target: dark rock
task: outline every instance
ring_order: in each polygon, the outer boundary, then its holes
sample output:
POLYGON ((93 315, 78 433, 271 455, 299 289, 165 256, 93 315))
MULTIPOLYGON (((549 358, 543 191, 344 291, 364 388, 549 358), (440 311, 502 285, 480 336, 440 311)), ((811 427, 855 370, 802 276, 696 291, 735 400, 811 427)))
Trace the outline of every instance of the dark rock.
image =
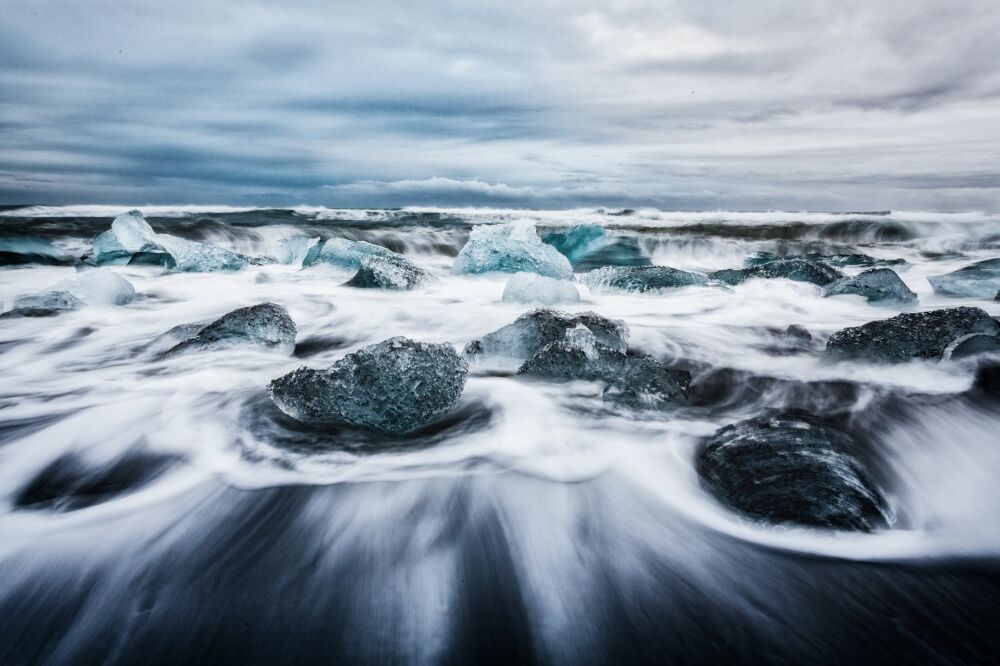
POLYGON ((471 358, 500 357, 524 361, 530 358, 545 346, 563 338, 567 330, 582 326, 590 330, 601 344, 623 353, 627 349, 628 329, 623 321, 607 319, 592 312, 588 312, 571 315, 560 311, 548 309, 536 309, 521 316, 513 322, 467 345, 464 353, 471 358))
POLYGON ((703 275, 664 266, 635 267, 607 267, 592 271, 583 278, 590 288, 642 292, 664 289, 707 284, 708 279, 703 275))
POLYGON ((951 296, 979 298, 988 299, 997 294, 1000 287, 1000 257, 975 263, 945 275, 928 277, 928 280, 936 293, 951 296))
POLYGON ((634 409, 663 409, 671 406, 688 405, 688 393, 691 381, 691 375, 688 371, 668 368, 651 356, 645 355, 637 357, 627 357, 624 372, 620 377, 614 377, 604 391, 604 400, 634 409))
POLYGON ((794 324, 787 327, 784 332, 786 336, 809 342, 812 341, 812 335, 805 326, 794 324))
POLYGON ((871 302, 912 303, 917 301, 917 295, 909 289, 903 281, 893 270, 886 268, 871 268, 853 277, 846 277, 832 283, 825 288, 825 296, 831 296, 849 294, 861 295, 871 302))
POLYGON ((948 346, 963 336, 979 333, 990 336, 1000 335, 1000 325, 982 309, 971 307, 954 308, 915 313, 904 313, 886 320, 875 321, 856 327, 847 328, 834 333, 827 342, 827 353, 838 357, 857 358, 887 362, 900 362, 916 359, 941 359, 948 346))
POLYGON ((344 285, 359 288, 370 288, 396 290, 406 290, 414 288, 427 280, 429 275, 404 257, 400 255, 390 254, 385 255, 373 254, 361 258, 359 271, 344 285))
POLYGON ((834 267, 854 266, 869 267, 900 265, 906 264, 905 260, 900 258, 892 259, 883 259, 859 253, 847 253, 823 254, 816 252, 799 255, 787 255, 783 256, 768 252, 760 252, 746 259, 744 266, 749 267, 767 263, 780 259, 802 259, 814 262, 821 262, 834 267))
POLYGON ((703 485, 727 506, 755 520, 773 524, 789 524, 831 529, 863 531, 868 532, 888 527, 890 513, 885 500, 859 456, 860 445, 849 435, 834 428, 807 412, 793 410, 784 412, 768 411, 757 417, 726 426, 717 431, 698 456, 697 469, 703 485))
POLYGON ((284 413, 301 422, 358 426, 389 433, 407 433, 422 427, 445 415, 461 398, 469 367, 450 345, 420 343, 401 337, 395 337, 349 354, 324 371, 303 367, 271 382, 268 387, 271 398, 284 413))
POLYGON ((772 279, 779 278, 812 283, 820 286, 824 286, 845 276, 841 272, 825 263, 796 258, 780 259, 742 269, 730 269, 718 271, 709 274, 707 278, 720 281, 730 285, 735 285, 754 278, 772 279))
MULTIPOLYGON (((241 308, 230 312, 199 330, 197 334, 171 348, 166 354, 171 354, 195 350, 220 349, 234 346, 249 345, 257 346, 287 354, 291 354, 295 347, 296 326, 285 308, 273 303, 267 302, 253 306, 241 308)), ((176 328, 171 331, 182 330, 176 328)))

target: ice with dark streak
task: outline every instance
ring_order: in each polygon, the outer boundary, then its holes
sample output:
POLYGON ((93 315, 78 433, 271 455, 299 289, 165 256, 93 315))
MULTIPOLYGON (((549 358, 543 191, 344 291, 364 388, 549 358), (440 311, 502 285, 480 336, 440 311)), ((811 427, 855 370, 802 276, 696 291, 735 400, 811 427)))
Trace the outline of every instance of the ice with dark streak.
POLYGON ((522 363, 533 356, 545 346, 562 339, 567 331, 582 326, 590 330, 598 342, 621 353, 627 351, 628 329, 624 321, 605 318, 593 312, 571 314, 551 309, 536 309, 520 316, 515 321, 468 344, 465 349, 465 355, 471 359, 506 359, 522 363))
POLYGON ((995 258, 974 263, 947 274, 927 278, 935 292, 943 295, 952 296, 988 299, 1000 295, 1000 258, 995 258))
POLYGON ((918 299, 916 293, 910 290, 906 284, 894 270, 887 268, 872 268, 852 277, 846 277, 836 281, 825 287, 824 294, 828 296, 846 295, 850 294, 863 296, 869 302, 893 304, 904 304, 915 303, 918 299))
POLYGON ((471 231, 468 240, 459 253, 453 265, 452 272, 456 274, 474 274, 490 272, 531 272, 554 278, 572 278, 573 270, 568 259, 552 246, 544 243, 538 236, 534 224, 522 223, 476 225, 471 231))
POLYGON ((351 287, 396 290, 407 290, 412 289, 428 281, 430 277, 428 273, 411 262, 401 255, 393 253, 388 255, 376 254, 362 257, 358 271, 345 285, 351 287))
POLYGON ((294 351, 297 327, 285 307, 270 302, 266 302, 252 306, 239 308, 228 313, 199 330, 192 336, 168 350, 167 355, 198 350, 216 350, 244 346, 254 346, 289 355, 294 351))
POLYGON ((293 418, 306 423, 345 425, 367 428, 382 432, 400 434, 416 430, 444 416, 454 407, 461 397, 468 374, 468 366, 451 345, 418 342, 402 337, 394 337, 351 353, 324 370, 303 367, 272 381, 267 388, 271 398, 282 411, 293 418))
POLYGON ((795 410, 784 412, 772 411, 719 429, 698 456, 697 469, 703 485, 725 505, 753 520, 773 524, 786 524, 820 528, 869 532, 889 527, 892 512, 860 456, 860 444, 849 434, 836 429, 810 413, 795 410))
POLYGON ((544 242, 554 247, 569 259, 574 269, 578 271, 587 271, 605 266, 648 266, 652 263, 639 246, 635 239, 626 237, 609 237, 604 228, 594 224, 584 224, 575 226, 565 231, 552 232, 544 238, 544 242))
POLYGON ((325 264, 348 270, 359 270, 363 257, 372 256, 391 257, 400 255, 384 247, 364 241, 356 241, 343 238, 331 238, 322 243, 318 251, 311 252, 303 261, 303 267, 321 264, 325 264))
POLYGON ((911 360, 934 360, 941 359, 951 344, 968 335, 979 334, 990 336, 1000 336, 1000 324, 982 309, 973 307, 959 307, 914 313, 903 313, 889 319, 870 322, 860 326, 846 328, 836 332, 827 341, 827 353, 832 357, 862 359, 878 362, 903 362, 911 360))

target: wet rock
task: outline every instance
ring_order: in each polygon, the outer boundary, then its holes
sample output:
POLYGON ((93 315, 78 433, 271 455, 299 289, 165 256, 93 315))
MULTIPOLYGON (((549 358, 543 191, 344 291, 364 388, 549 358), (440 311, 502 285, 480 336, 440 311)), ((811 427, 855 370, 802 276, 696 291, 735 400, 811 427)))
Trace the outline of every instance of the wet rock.
POLYGON ((717 280, 730 285, 736 285, 753 278, 766 279, 782 278, 796 281, 808 282, 822 287, 844 277, 841 272, 825 263, 796 258, 790 259, 780 259, 742 269, 727 269, 711 273, 707 276, 713 280, 717 280))
POLYGON ((583 280, 592 289, 643 292, 697 285, 707 284, 708 279, 703 275, 664 266, 649 266, 645 267, 606 267, 592 271, 584 276, 583 280))
POLYGON ((657 410, 675 406, 687 405, 691 376, 689 371, 668 368, 652 356, 645 355, 637 357, 627 357, 622 376, 612 378, 602 394, 605 401, 634 409, 646 409, 657 410))
POLYGON ((601 344, 623 353, 627 349, 628 329, 623 321, 608 319, 590 311, 572 315, 552 309, 537 309, 520 316, 517 320, 467 345, 464 353, 471 358, 506 358, 522 363, 533 356, 545 346, 562 339, 567 331, 582 326, 590 330, 601 344))
POLYGON ((301 422, 349 425, 390 433, 411 432, 440 418, 453 408, 462 395, 468 372, 467 364, 450 345, 421 343, 401 337, 395 337, 347 355, 325 371, 303 367, 271 382, 268 388, 272 400, 284 413, 301 422))
POLYGON ((430 276, 424 271, 402 256, 394 254, 388 255, 368 255, 361 259, 359 271, 344 285, 359 288, 369 288, 393 290, 407 290, 415 288, 428 280, 430 276))
POLYGON ((977 356, 983 354, 1000 354, 1000 337, 982 334, 973 334, 960 339, 956 342, 952 344, 950 349, 946 351, 945 356, 955 360, 977 356))
POLYGON ((977 333, 992 336, 1000 335, 1000 325, 981 308, 959 307, 916 313, 904 313, 888 319, 870 322, 860 326, 843 329, 833 334, 827 342, 827 353, 835 357, 863 359, 884 362, 901 362, 917 359, 940 359, 951 344, 960 338, 977 333))
POLYGON ((102 465, 84 460, 81 456, 72 454, 62 456, 46 467, 18 493, 14 500, 14 506, 21 509, 47 510, 59 512, 76 510, 91 506, 139 489, 161 475, 177 461, 177 457, 141 451, 131 451, 117 459, 102 465))
MULTIPOLYGON (((200 327, 195 334, 169 349, 166 353, 171 354, 197 350, 215 350, 247 345, 260 347, 290 355, 295 348, 296 326, 285 308, 273 303, 268 302, 237 309, 228 313, 206 326, 200 327)), ((194 324, 175 328, 163 335, 182 334, 198 326, 194 324)))
POLYGON ((478 225, 472 229, 467 243, 458 254, 452 270, 457 274, 474 274, 488 272, 530 272, 554 278, 572 278, 573 270, 568 259, 553 247, 542 242, 538 236, 533 225, 521 223, 514 224, 478 225))
POLYGON ((793 338, 807 342, 812 342, 812 336, 806 327, 796 324, 788 326, 783 333, 789 338, 793 338))
POLYGON ((945 275, 928 277, 928 280, 936 293, 951 296, 978 298, 988 299, 1000 293, 1000 257, 975 263, 945 275))
POLYGON ((506 303, 532 303, 542 305, 554 305, 562 303, 572 303, 580 301, 580 294, 574 283, 569 280, 562 280, 529 273, 516 273, 508 282, 502 295, 502 301, 506 303))
POLYGON ((855 294, 865 297, 867 301, 872 302, 899 304, 913 303, 917 301, 917 295, 909 289, 905 283, 893 270, 886 268, 872 268, 852 277, 846 277, 836 281, 825 287, 825 296, 833 296, 847 294, 855 294))
POLYGON ((860 445, 848 434, 835 429, 810 413, 794 410, 785 412, 769 411, 757 417, 726 426, 717 431, 698 456, 697 468, 702 484, 724 504, 754 520, 775 524, 788 524, 830 529, 870 532, 887 527, 891 514, 885 500, 860 457, 860 445))

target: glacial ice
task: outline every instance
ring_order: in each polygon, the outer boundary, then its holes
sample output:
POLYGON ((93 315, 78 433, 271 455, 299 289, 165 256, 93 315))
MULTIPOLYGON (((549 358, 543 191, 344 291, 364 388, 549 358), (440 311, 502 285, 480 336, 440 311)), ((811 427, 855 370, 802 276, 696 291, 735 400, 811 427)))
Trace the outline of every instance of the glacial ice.
POLYGON ((55 292, 68 292, 86 304, 123 305, 129 303, 135 298, 136 293, 131 283, 113 272, 103 269, 90 269, 82 272, 76 277, 63 280, 53 285, 49 290, 55 292))
POLYGON ((268 387, 271 398, 284 413, 302 422, 359 426, 389 433, 404 433, 419 429, 446 414, 460 400, 467 378, 469 367, 450 345, 422 343, 402 337, 395 337, 349 354, 324 371, 302 367, 271 382, 268 387))
POLYGON ((703 275, 664 266, 647 266, 645 267, 605 267, 589 272, 583 277, 583 281, 593 290, 610 290, 644 292, 664 289, 707 284, 708 279, 703 275))
POLYGON ((574 269, 578 271, 587 271, 606 266, 649 266, 651 262, 633 238, 610 238, 602 227, 592 224, 576 225, 566 231, 552 232, 543 241, 554 247, 569 259, 574 269))
POLYGON ((321 248, 321 242, 319 237, 296 236, 282 239, 278 243, 279 250, 276 257, 279 264, 303 266, 313 263, 321 248))
POLYGON ((11 238, 0 238, 0 266, 27 265, 31 264, 54 265, 69 265, 73 263, 72 258, 48 241, 41 238, 27 237, 15 237, 11 238))
POLYGON ((526 223, 478 225, 471 230, 469 240, 459 253, 452 270, 457 274, 467 273, 472 274, 496 271, 501 272, 531 272, 555 278, 572 278, 573 270, 568 259, 553 247, 542 242, 537 235, 534 225, 526 223))
POLYGON ((294 349, 297 330, 294 322, 285 308, 270 301, 256 305, 237 309, 224 315, 206 326, 200 327, 189 325, 173 329, 164 335, 168 336, 175 331, 195 334, 170 348, 167 354, 197 350, 222 349, 237 346, 252 345, 290 355, 294 349))
POLYGON ((917 302, 917 296, 894 271, 888 268, 872 268, 852 277, 846 277, 836 281, 825 287, 825 296, 831 296, 849 294, 863 295, 869 302, 886 302, 894 304, 903 304, 917 302))
POLYGON ((792 524, 820 528, 869 532, 887 527, 891 513, 871 474, 858 455, 861 446, 848 434, 835 429, 810 413, 794 410, 782 412, 769 410, 759 416, 726 426, 717 431, 698 456, 697 469, 703 485, 725 505, 755 520, 773 524, 792 524))
POLYGON ((114 219, 110 230, 102 233, 92 243, 93 260, 96 265, 149 264, 163 265, 184 272, 201 272, 238 270, 247 265, 267 263, 264 259, 250 257, 215 246, 155 232, 138 210, 133 210, 114 219))
POLYGON ((960 338, 977 333, 992 336, 1000 336, 1000 324, 981 308, 959 307, 924 312, 904 313, 885 320, 869 322, 861 326, 846 328, 836 332, 827 340, 827 354, 844 358, 862 358, 875 361, 890 362, 903 362, 915 359, 941 359, 948 347, 960 338))
POLYGON ((974 263, 948 274, 929 277, 928 280, 936 293, 944 295, 988 299, 1000 294, 1000 258, 995 258, 974 263))
POLYGON ((412 289, 425 282, 429 278, 428 274, 401 255, 392 253, 387 255, 375 254, 362 257, 358 271, 345 285, 351 287, 396 290, 407 290, 412 289))
POLYGON ((560 311, 548 309, 537 309, 522 315, 513 322, 468 344, 465 349, 466 356, 473 359, 493 359, 508 360, 523 363, 548 344, 562 339, 567 331, 581 325, 590 330, 601 344, 624 354, 627 347, 628 329, 623 321, 607 319, 593 312, 588 312, 571 315, 560 311))
POLYGON ((735 285, 754 278, 770 279, 779 278, 812 283, 820 286, 824 286, 844 277, 840 271, 820 261, 813 261, 800 258, 776 259, 775 260, 741 269, 727 269, 713 272, 708 275, 710 279, 720 281, 730 285, 735 285))
POLYGON ((360 269, 362 257, 373 255, 386 257, 401 256, 381 246, 364 241, 357 241, 341 238, 331 238, 324 242, 317 253, 304 262, 304 267, 321 263, 335 266, 339 268, 355 270, 360 269))
POLYGON ((517 273, 509 279, 502 295, 502 301, 508 303, 516 303, 550 305, 579 302, 580 294, 574 283, 568 280, 562 280, 530 273, 517 273))

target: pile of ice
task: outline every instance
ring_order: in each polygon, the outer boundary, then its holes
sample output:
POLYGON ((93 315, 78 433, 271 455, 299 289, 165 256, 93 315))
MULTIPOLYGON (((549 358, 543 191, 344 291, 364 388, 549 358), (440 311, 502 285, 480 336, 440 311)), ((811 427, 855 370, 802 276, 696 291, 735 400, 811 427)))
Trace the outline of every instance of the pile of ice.
POLYGON ((271 382, 267 389, 274 403, 285 413, 295 419, 307 423, 357 426, 388 433, 407 433, 421 428, 444 416, 460 399, 467 379, 468 365, 450 345, 421 343, 402 337, 396 337, 361 349, 344 357, 324 371, 303 367, 271 382))
POLYGON ((493 225, 480 225, 473 228, 468 241, 459 254, 453 266, 453 272, 457 274, 473 274, 489 272, 529 272, 556 278, 572 278, 573 270, 568 259, 553 247, 542 242, 536 232, 534 225, 529 223, 513 223, 493 225))
POLYGON ((547 305, 580 302, 580 295, 578 289, 572 281, 553 278, 530 273, 518 273, 510 278, 502 294, 502 301, 506 303, 515 303, 547 305))
POLYGON ((236 309, 205 326, 194 324, 182 325, 164 335, 169 337, 180 334, 187 337, 168 350, 168 354, 199 350, 214 350, 240 346, 254 346, 290 355, 294 349, 297 330, 294 322, 285 308, 270 301, 257 305, 236 309))
POLYGON ((264 259, 250 257, 208 244, 183 239, 172 235, 156 233, 137 209, 115 218, 109 230, 99 235, 93 242, 92 260, 96 265, 155 264, 186 272, 200 272, 238 270, 247 265, 267 263, 264 259))

